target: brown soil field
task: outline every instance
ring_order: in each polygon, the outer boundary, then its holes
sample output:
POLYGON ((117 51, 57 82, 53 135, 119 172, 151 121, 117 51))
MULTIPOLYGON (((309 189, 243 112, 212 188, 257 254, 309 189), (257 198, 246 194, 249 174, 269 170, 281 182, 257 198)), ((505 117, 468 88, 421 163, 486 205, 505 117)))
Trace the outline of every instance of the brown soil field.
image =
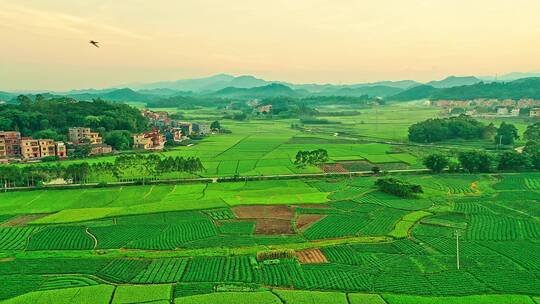
POLYGON ((303 215, 299 215, 296 221, 296 226, 297 230, 302 230, 300 229, 306 228, 310 225, 318 221, 327 215, 315 214, 301 214, 303 215))
POLYGON ((325 164, 321 165, 321 169, 326 173, 335 173, 333 172, 343 173, 350 172, 341 165, 343 164, 337 163, 334 164, 325 164))
POLYGON ((292 225, 290 220, 276 219, 256 219, 255 234, 273 235, 288 234, 293 234, 292 225))
POLYGON ((274 219, 291 220, 294 216, 294 212, 290 207, 283 205, 272 205, 268 206, 244 206, 234 207, 233 211, 236 216, 241 219, 274 219))
POLYGON ((1 226, 6 227, 19 226, 23 226, 33 221, 46 216, 51 215, 49 214, 32 214, 30 215, 24 215, 16 216, 6 221, 0 225, 1 226))
POLYGON ((315 248, 313 249, 308 249, 300 251, 296 251, 296 254, 301 264, 313 264, 328 263, 327 259, 323 253, 320 249, 315 248))

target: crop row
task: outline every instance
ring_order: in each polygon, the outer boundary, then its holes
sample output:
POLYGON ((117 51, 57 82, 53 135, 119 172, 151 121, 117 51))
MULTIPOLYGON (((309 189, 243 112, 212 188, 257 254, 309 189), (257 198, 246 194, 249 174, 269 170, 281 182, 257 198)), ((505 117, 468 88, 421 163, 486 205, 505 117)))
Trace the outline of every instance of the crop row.
POLYGON ((502 241, 506 240, 527 239, 540 239, 540 226, 537 221, 519 218, 491 215, 471 215, 471 224, 467 232, 467 238, 473 240, 497 240, 502 241))
POLYGON ((40 229, 37 227, 0 227, 0 250, 20 250, 25 249, 28 240, 31 234, 38 231, 40 229))
POLYGON ((85 227, 69 226, 63 226, 61 227, 48 227, 32 235, 27 247, 28 250, 88 250, 94 248, 94 241, 85 231, 85 227))
POLYGON ((148 265, 146 269, 138 273, 132 281, 133 283, 148 284, 171 283, 179 281, 187 265, 188 259, 170 258, 172 259, 158 259, 154 260, 148 265))

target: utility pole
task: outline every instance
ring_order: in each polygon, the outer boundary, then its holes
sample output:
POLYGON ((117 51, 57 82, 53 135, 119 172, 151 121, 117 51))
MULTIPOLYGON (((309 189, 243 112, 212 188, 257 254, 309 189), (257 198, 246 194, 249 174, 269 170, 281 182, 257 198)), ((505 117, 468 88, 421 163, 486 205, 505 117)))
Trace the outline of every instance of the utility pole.
POLYGON ((498 151, 502 145, 502 139, 503 135, 500 135, 499 138, 499 140, 498 151))
POLYGON ((456 242, 456 263, 458 271, 460 268, 460 257, 459 252, 460 254, 459 247, 459 231, 457 230, 455 230, 456 242))

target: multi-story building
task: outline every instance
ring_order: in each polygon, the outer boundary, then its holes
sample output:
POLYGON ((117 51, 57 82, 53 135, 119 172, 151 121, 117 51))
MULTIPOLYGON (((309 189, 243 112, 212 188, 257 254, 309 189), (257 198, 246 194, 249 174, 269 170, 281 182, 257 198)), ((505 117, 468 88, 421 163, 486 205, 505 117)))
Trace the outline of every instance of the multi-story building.
POLYGON ((93 144, 95 145, 91 145, 91 150, 90 155, 97 155, 108 154, 112 153, 112 148, 110 145, 104 144, 93 144))
POLYGON ((56 156, 56 146, 54 140, 50 139, 39 139, 38 142, 40 150, 40 157, 43 158, 43 157, 56 156))
POLYGON ((192 123, 186 122, 178 122, 177 125, 177 127, 181 129, 183 135, 188 136, 192 134, 193 132, 193 127, 192 123))
POLYGON ((210 125, 209 124, 197 123, 193 123, 193 132, 198 134, 201 135, 206 135, 211 133, 210 125))
POLYGON ((21 136, 19 132, 13 131, 0 131, 0 157, 17 156, 21 154, 21 136))
POLYGON ((540 108, 534 108, 530 110, 529 115, 531 117, 540 117, 540 108))
POLYGON ((69 141, 70 141, 75 144, 81 144, 84 139, 88 139, 90 144, 102 144, 103 142, 102 137, 96 132, 92 132, 90 128, 77 127, 75 128, 69 128, 68 135, 69 141))
POLYGON ((151 149, 160 150, 164 148, 165 140, 165 136, 159 132, 159 128, 152 131, 139 134, 133 135, 134 142, 133 149, 142 149, 147 150, 151 149))
POLYGON ((66 145, 62 142, 56 142, 55 145, 56 155, 60 158, 62 159, 67 157, 67 150, 66 145))
POLYGON ((152 148, 153 144, 152 145, 152 140, 148 137, 147 137, 145 133, 141 133, 143 134, 137 134, 133 135, 134 145, 133 143, 133 148, 136 149, 148 150, 152 148))
POLYGON ((21 155, 23 159, 37 159, 41 157, 41 153, 39 144, 39 140, 34 139, 30 138, 22 138, 21 141, 21 155))
POLYGON ((179 128, 168 128, 165 132, 165 137, 167 141, 171 141, 178 142, 182 140, 182 130, 179 128))

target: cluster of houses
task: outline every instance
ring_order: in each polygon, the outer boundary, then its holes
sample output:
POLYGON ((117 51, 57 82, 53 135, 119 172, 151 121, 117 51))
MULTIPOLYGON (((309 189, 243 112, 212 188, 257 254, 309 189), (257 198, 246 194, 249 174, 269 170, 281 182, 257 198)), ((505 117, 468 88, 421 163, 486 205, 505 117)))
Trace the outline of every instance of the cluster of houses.
POLYGON ((472 100, 440 100, 431 102, 432 105, 442 108, 441 114, 446 115, 451 115, 455 113, 453 109, 462 109, 466 110, 463 114, 474 117, 482 117, 486 118, 493 117, 516 117, 524 114, 523 113, 522 109, 528 110, 528 117, 540 117, 540 100, 530 99, 523 99, 517 100, 507 99, 503 100, 493 99, 474 99, 472 100), (492 111, 479 113, 476 108, 478 107, 487 108, 491 108, 492 111))
MULTIPOLYGON (((56 141, 52 139, 36 139, 29 137, 22 137, 19 131, 0 131, 0 160, 5 163, 11 159, 25 160, 23 161, 34 160, 38 160, 47 157, 57 156, 58 158, 63 159, 67 157, 67 148, 66 143, 60 141, 56 141)), ((112 152, 112 147, 103 143, 102 139, 97 132, 92 132, 90 128, 78 128, 69 128, 68 135, 69 143, 73 145, 90 144, 91 148, 90 155, 108 154, 112 152)))
MULTIPOLYGON (((98 132, 94 132, 90 128, 80 127, 68 128, 68 142, 56 141, 52 139, 36 139, 29 137, 22 137, 20 132, 14 131, 0 131, 0 162, 7 162, 11 160, 21 160, 26 161, 42 159, 46 157, 56 156, 61 159, 66 159, 68 150, 67 146, 90 145, 90 155, 99 155, 113 153, 113 148, 109 145, 103 143, 103 139, 98 132)), ((211 133, 210 125, 202 123, 181 122, 170 118, 167 112, 155 112, 147 110, 143 110, 141 115, 148 117, 153 127, 152 131, 132 135, 133 141, 133 149, 142 150, 163 150, 166 141, 181 142, 193 136, 197 136, 206 135, 211 133)))
POLYGON ((209 124, 201 123, 184 122, 170 118, 168 112, 162 111, 158 111, 156 112, 144 109, 140 113, 149 119, 153 129, 152 131, 142 133, 133 135, 134 143, 133 149, 156 150, 162 150, 166 141, 180 142, 194 136, 203 136, 211 133, 211 129, 209 124))

